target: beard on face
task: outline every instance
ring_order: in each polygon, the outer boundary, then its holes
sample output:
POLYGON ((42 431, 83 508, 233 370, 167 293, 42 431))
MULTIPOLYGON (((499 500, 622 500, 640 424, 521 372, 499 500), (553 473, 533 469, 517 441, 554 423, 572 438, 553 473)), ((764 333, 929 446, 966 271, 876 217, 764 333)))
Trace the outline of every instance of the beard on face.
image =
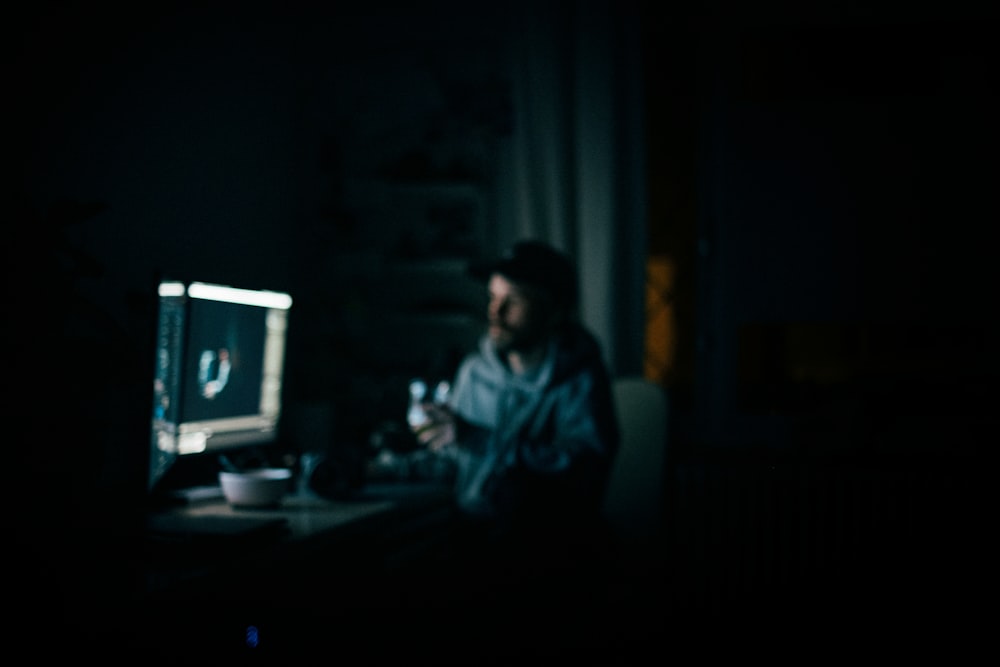
POLYGON ((535 348, 544 341, 546 329, 542 326, 536 326, 516 328, 508 327, 499 322, 489 322, 488 334, 498 352, 505 354, 511 352, 524 352, 535 348))

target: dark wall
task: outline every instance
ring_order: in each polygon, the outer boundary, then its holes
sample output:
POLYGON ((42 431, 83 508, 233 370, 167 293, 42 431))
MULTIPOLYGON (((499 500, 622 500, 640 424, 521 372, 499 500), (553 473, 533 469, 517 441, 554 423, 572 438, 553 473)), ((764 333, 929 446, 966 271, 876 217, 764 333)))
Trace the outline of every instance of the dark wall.
POLYGON ((673 24, 647 28, 649 120, 651 192, 652 244, 678 261, 677 307, 681 352, 674 381, 682 446, 811 452, 966 450, 990 412, 988 406, 998 365, 989 286, 993 275, 990 230, 998 212, 991 185, 996 179, 996 98, 991 76, 998 54, 988 35, 995 24, 957 9, 878 11, 759 14, 680 12, 673 24))
POLYGON ((960 6, 804 5, 769 12, 759 4, 718 12, 724 2, 677 9, 672 21, 645 23, 651 247, 677 263, 672 303, 677 323, 678 355, 671 381, 671 426, 666 483, 668 597, 683 621, 709 619, 712 628, 734 626, 814 630, 846 646, 854 641, 844 619, 872 623, 874 642, 918 627, 942 637, 983 623, 972 601, 991 568, 983 554, 993 487, 986 455, 997 429, 998 331, 992 313, 995 267, 992 229, 997 219, 997 123, 995 21, 960 6))

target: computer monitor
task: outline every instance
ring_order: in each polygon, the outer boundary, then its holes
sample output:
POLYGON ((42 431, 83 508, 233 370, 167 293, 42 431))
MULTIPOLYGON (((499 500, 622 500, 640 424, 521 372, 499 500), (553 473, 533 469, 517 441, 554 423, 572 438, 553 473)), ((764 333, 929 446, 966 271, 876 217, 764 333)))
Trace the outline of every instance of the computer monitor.
POLYGON ((148 487, 151 492, 175 463, 187 458, 202 458, 254 445, 267 445, 278 441, 285 370, 286 335, 292 299, 288 293, 258 289, 247 289, 209 283, 163 280, 158 283, 158 312, 148 487))

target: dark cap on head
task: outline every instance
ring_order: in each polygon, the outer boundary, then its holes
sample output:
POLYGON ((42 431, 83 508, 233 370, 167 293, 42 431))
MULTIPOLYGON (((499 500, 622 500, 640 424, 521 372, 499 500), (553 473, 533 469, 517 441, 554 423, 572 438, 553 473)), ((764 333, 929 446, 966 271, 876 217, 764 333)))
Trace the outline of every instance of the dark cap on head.
POLYGON ((545 290, 559 303, 570 308, 576 307, 577 297, 577 278, 576 267, 568 255, 543 242, 535 240, 524 240, 516 242, 509 253, 499 258, 482 262, 473 262, 469 267, 469 273, 478 280, 486 281, 495 273, 499 273, 513 282, 545 290))

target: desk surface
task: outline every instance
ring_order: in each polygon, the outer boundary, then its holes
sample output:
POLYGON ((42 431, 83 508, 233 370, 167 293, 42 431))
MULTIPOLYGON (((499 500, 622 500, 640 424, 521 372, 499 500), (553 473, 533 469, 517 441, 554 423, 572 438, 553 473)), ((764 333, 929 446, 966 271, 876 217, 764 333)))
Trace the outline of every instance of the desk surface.
POLYGON ((343 500, 329 500, 310 493, 295 493, 287 495, 278 506, 265 508, 244 508, 233 506, 221 498, 197 502, 158 513, 157 518, 171 518, 174 525, 182 525, 186 518, 196 520, 201 517, 241 520, 283 520, 287 522, 290 539, 305 538, 366 519, 402 510, 418 511, 427 508, 441 507, 450 502, 451 493, 448 487, 440 484, 390 482, 368 485, 352 498, 343 500))
POLYGON ((355 522, 382 515, 395 509, 398 503, 388 499, 361 500, 336 502, 310 496, 290 495, 278 507, 257 509, 234 507, 223 500, 190 505, 171 512, 171 516, 180 519, 180 525, 185 518, 197 519, 201 517, 258 520, 282 520, 286 522, 289 539, 301 539, 336 529, 355 522))
POLYGON ((406 542, 413 534, 446 520, 452 510, 452 495, 448 487, 438 484, 409 484, 393 482, 368 485, 353 497, 345 500, 329 500, 310 494, 288 494, 279 506, 271 508, 239 508, 220 500, 203 501, 161 512, 150 517, 149 590, 157 590, 210 573, 221 566, 229 569, 237 561, 248 562, 271 558, 277 553, 286 558, 316 546, 349 543, 355 536, 363 535, 366 545, 379 544, 389 550, 395 542, 406 542))

